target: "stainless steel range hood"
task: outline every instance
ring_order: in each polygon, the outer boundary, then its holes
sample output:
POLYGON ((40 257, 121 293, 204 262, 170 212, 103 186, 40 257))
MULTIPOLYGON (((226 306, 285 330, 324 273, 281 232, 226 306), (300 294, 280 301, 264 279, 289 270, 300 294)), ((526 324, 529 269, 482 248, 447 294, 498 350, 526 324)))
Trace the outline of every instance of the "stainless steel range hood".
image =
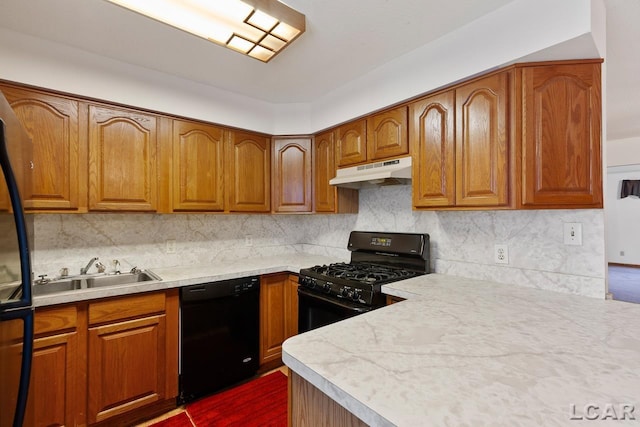
POLYGON ((340 169, 338 169, 336 177, 328 181, 331 185, 356 189, 374 186, 386 185, 409 184, 411 177, 411 169, 412 161, 411 157, 403 157, 405 158, 396 159, 340 169))

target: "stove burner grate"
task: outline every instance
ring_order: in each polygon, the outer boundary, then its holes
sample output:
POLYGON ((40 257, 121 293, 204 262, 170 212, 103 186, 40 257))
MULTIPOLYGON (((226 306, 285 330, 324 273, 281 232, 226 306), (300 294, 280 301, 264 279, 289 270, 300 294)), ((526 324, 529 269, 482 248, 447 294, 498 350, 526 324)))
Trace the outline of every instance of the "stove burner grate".
POLYGON ((407 269, 391 267, 368 263, 360 262, 358 263, 336 263, 328 265, 314 266, 310 270, 330 278, 338 278, 348 280, 352 280, 363 283, 372 284, 398 280, 409 278, 418 274, 407 269))

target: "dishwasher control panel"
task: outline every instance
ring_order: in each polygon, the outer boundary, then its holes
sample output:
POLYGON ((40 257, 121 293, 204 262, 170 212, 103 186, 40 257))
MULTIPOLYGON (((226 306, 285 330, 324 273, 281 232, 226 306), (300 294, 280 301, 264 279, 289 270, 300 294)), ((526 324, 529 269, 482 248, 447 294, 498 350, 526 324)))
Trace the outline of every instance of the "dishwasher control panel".
POLYGON ((218 298, 242 294, 248 292, 254 292, 259 290, 259 276, 253 276, 251 277, 232 279, 201 284, 186 286, 181 289, 181 301, 184 302, 206 300, 214 298, 218 298))

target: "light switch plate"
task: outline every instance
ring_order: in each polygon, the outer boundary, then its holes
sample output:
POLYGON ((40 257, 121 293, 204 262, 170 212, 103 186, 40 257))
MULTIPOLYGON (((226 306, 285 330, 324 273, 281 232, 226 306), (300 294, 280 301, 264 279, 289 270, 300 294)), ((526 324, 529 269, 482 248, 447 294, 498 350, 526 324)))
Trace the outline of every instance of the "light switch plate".
POLYGON ((564 223, 563 233, 564 245, 582 245, 582 223, 564 223))

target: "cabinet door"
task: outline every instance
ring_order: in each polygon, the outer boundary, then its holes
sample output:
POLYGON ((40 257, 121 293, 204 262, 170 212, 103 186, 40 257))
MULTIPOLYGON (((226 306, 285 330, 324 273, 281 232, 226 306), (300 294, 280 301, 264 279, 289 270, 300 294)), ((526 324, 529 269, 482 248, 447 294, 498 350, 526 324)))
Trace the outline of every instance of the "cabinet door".
POLYGON ((25 425, 36 426, 65 425, 69 426, 82 424, 80 416, 83 412, 81 408, 86 401, 83 398, 85 391, 81 385, 80 360, 78 350, 79 340, 81 335, 79 331, 77 310, 73 304, 67 306, 40 309, 36 310, 34 325, 34 350, 32 358, 32 369, 28 403, 25 419, 25 425))
POLYGON ((509 164, 510 126, 509 89, 511 85, 511 72, 504 72, 486 77, 461 86, 456 91, 456 202, 457 206, 505 206, 509 204, 509 183, 510 169, 509 164))
POLYGON ((376 160, 407 155, 409 152, 409 145, 407 131, 407 107, 403 106, 398 108, 377 114, 367 118, 367 151, 369 160, 376 160))
POLYGON ((298 275, 289 273, 286 285, 285 304, 285 340, 293 336, 298 334, 298 296, 297 292, 299 284, 298 283, 298 275))
POLYGON ((314 139, 314 184, 315 212, 335 212, 336 208, 336 188, 329 184, 330 179, 334 178, 336 174, 334 143, 334 135, 332 131, 317 135, 314 139))
POLYGON ((229 211, 270 212, 270 163, 270 144, 267 138, 243 132, 231 132, 230 145, 228 152, 228 161, 226 167, 228 172, 227 187, 229 194, 229 211))
POLYGON ((30 388, 28 408, 25 420, 25 425, 41 426, 60 425, 76 425, 76 408, 75 401, 78 395, 76 370, 77 366, 77 333, 75 332, 34 339, 33 366, 30 388))
POLYGON ((224 177, 223 160, 224 132, 222 128, 197 123, 178 120, 173 120, 173 211, 224 211, 224 177))
POLYGON ((156 162, 157 140, 156 117, 134 111, 89 105, 89 209, 101 211, 156 211, 157 183, 156 162))
POLYGON ((33 143, 33 167, 31 173, 31 185, 25 189, 24 200, 25 209, 73 210, 78 208, 81 183, 86 179, 86 162, 80 160, 79 123, 78 102, 70 99, 48 95, 33 91, 8 87, 1 88, 33 143))
POLYGON ((282 344, 287 336, 287 332, 285 322, 285 299, 287 291, 288 274, 275 274, 277 275, 261 276, 260 299, 260 365, 280 359, 282 351, 282 344))
POLYGON ((311 212, 312 207, 311 186, 311 169, 312 165, 311 144, 311 138, 281 139, 277 138, 272 141, 273 147, 273 198, 274 212, 311 212))
POLYGON ((362 119, 354 122, 343 125, 337 128, 336 132, 337 162, 338 167, 345 167, 364 162, 367 160, 366 143, 366 119, 362 119))
POLYGON ((555 65, 522 68, 523 119, 522 148, 523 161, 522 205, 534 207, 602 207, 601 121, 601 95, 600 62, 587 64, 555 65))
POLYGON ((89 328, 88 347, 88 388, 90 392, 88 406, 88 423, 99 422, 129 411, 164 399, 166 379, 165 364, 165 334, 166 330, 165 315, 161 314, 89 328))
POLYGON ((413 152, 416 160, 412 170, 413 191, 413 206, 418 207, 438 207, 453 206, 455 202, 455 182, 454 91, 449 91, 414 102, 410 106, 411 123, 410 128, 410 136, 413 146, 413 152))

